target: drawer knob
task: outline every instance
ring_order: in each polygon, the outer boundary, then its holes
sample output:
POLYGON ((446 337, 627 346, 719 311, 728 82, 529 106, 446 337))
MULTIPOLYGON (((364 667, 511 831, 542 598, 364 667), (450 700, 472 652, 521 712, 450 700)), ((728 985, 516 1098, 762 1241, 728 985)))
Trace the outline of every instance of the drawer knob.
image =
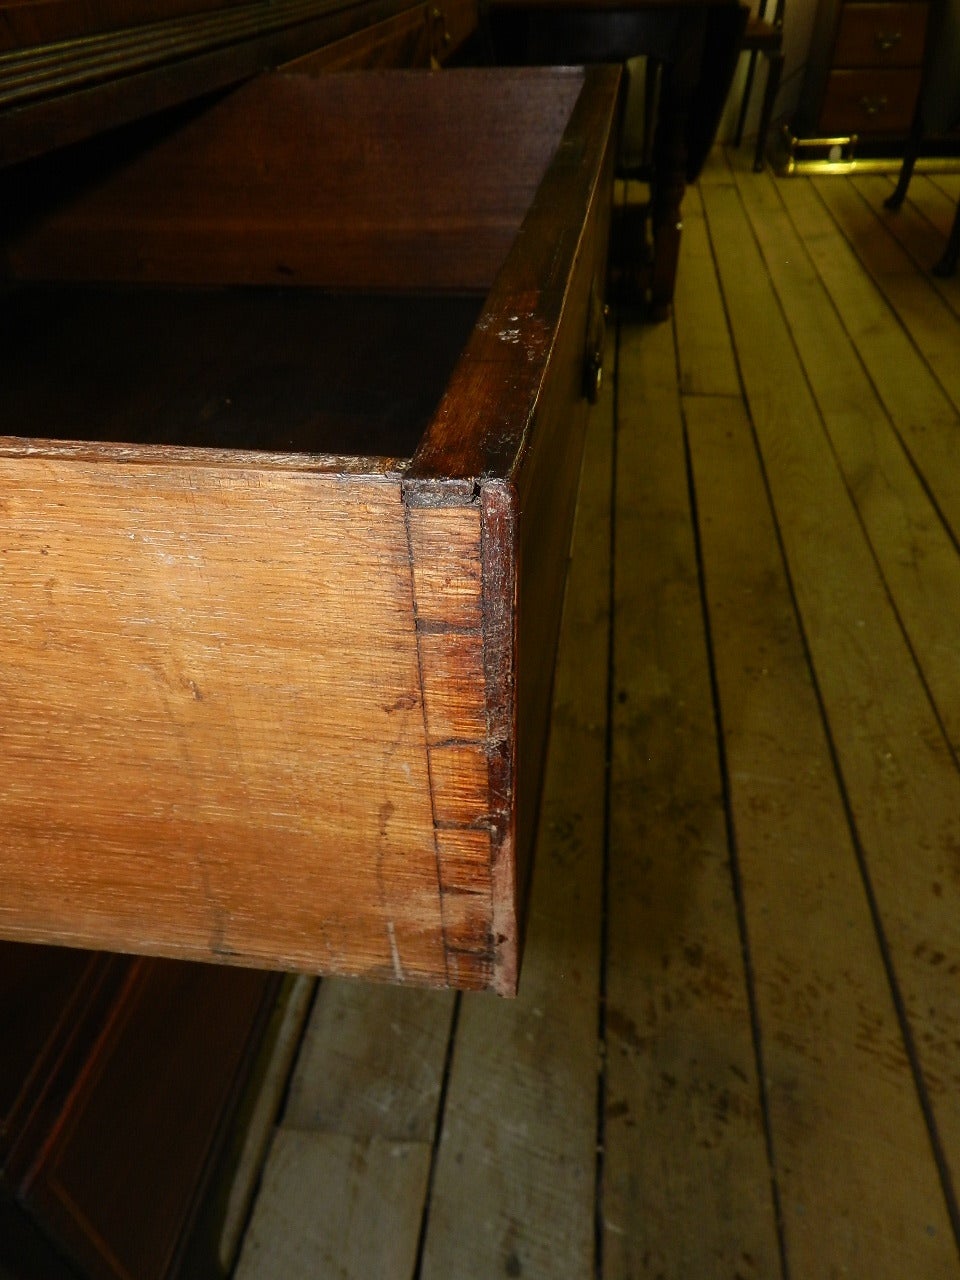
POLYGON ((866 115, 873 117, 885 110, 888 104, 888 98, 884 95, 880 95, 875 97, 864 96, 859 100, 859 105, 866 115))
POLYGON ((886 52, 896 47, 900 42, 903 34, 899 31, 886 32, 882 31, 877 31, 875 35, 875 44, 879 52, 886 52))

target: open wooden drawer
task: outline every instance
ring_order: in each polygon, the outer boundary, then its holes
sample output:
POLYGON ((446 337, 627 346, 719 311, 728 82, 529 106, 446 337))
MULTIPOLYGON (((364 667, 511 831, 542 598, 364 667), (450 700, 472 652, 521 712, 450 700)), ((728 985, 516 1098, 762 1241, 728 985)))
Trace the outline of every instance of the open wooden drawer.
POLYGON ((596 69, 265 75, 218 101, 0 175, 7 212, 0 387, 0 937, 432 984, 514 991, 548 717, 554 655, 587 407, 599 357, 617 70, 596 69))

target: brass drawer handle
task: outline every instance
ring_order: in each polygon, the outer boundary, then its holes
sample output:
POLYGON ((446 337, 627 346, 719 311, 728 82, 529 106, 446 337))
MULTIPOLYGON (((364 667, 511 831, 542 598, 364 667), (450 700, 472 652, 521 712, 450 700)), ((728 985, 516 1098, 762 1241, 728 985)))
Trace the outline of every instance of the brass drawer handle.
POLYGON ((434 6, 430 12, 430 17, 435 28, 439 27, 441 40, 444 46, 449 46, 452 41, 452 37, 448 27, 445 12, 440 6, 434 6))
POLYGON ((874 97, 864 96, 859 101, 859 105, 866 115, 871 116, 876 116, 886 109, 888 102, 888 98, 884 95, 874 97))
POLYGON ((896 47, 900 42, 902 38, 902 32, 898 31, 889 32, 877 31, 875 35, 875 44, 879 52, 886 52, 896 47))
POLYGON ((607 320, 609 309, 603 302, 599 281, 594 279, 588 306, 586 348, 583 369, 582 393, 590 405, 594 405, 598 402, 602 385, 603 363, 607 320))
POLYGON ((602 386, 603 364, 603 351, 599 350, 588 351, 584 371, 583 393, 589 404, 594 405, 598 403, 602 386))

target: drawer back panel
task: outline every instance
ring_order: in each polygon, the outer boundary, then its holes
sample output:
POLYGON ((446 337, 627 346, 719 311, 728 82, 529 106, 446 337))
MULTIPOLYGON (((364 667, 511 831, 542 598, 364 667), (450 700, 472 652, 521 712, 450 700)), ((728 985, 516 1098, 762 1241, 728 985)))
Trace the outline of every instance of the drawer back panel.
POLYGON ((363 72, 321 76, 268 74, 142 146, 106 159, 94 181, 88 166, 81 191, 48 195, 41 175, 31 212, 8 238, 8 271, 22 279, 71 279, 202 284, 301 284, 340 289, 476 291, 490 287, 559 141, 582 84, 582 73, 483 72, 363 72))

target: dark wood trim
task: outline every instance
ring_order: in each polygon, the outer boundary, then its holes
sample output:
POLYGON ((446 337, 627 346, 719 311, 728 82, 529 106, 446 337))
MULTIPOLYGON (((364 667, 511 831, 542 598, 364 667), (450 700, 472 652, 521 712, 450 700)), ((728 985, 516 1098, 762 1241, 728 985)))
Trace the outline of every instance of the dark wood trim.
POLYGON ((7 166, 232 85, 412 7, 411 0, 369 0, 345 4, 330 0, 258 0, 251 4, 212 15, 208 13, 26 49, 0 55, 0 166, 7 166))

